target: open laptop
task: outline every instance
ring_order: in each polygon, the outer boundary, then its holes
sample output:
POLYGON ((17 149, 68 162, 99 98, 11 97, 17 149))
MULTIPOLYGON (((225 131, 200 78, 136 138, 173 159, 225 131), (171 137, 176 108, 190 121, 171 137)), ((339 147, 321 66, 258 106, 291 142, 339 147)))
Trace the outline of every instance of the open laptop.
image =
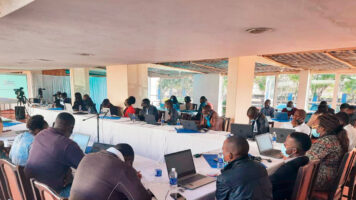
POLYGON ((88 135, 81 134, 75 133, 73 135, 72 133, 71 139, 78 144, 78 145, 83 152, 85 152, 89 142, 90 138, 90 136, 88 135))
POLYGON ((194 189, 210 183, 215 181, 216 179, 215 178, 206 176, 199 174, 196 173, 195 166, 193 161, 193 157, 190 149, 170 154, 165 155, 165 160, 167 168, 168 173, 170 172, 172 168, 175 168, 178 174, 178 186, 180 186, 189 189, 194 189))
POLYGON ((282 121, 289 121, 288 113, 286 112, 277 112, 275 115, 275 119, 282 121))
POLYGON ((145 122, 148 124, 155 125, 161 125, 161 123, 158 123, 156 120, 155 116, 150 114, 146 115, 145 114, 144 120, 145 118, 145 122))
POLYGON ((114 145, 102 143, 94 143, 92 147, 91 153, 99 152, 99 151, 108 149, 108 148, 116 146, 114 145))
POLYGON ((198 126, 195 121, 189 120, 181 120, 181 123, 184 129, 189 130, 191 130, 199 132, 207 132, 208 130, 209 129, 203 128, 198 127, 198 126))
POLYGON ((107 116, 111 116, 111 113, 110 108, 102 108, 101 111, 101 113, 107 116))
POLYGON ((275 132, 277 136, 276 141, 279 143, 284 143, 288 135, 296 131, 293 129, 276 128, 270 128, 270 133, 274 133, 275 132))
POLYGON ((252 129, 252 125, 244 124, 231 124, 231 134, 235 135, 236 136, 240 136, 247 139, 250 138, 254 139, 254 135, 252 129))
POLYGON ((278 158, 282 158, 280 150, 273 149, 273 145, 271 140, 269 132, 264 134, 256 135, 255 138, 259 151, 260 155, 269 157, 278 158))
POLYGON ((72 105, 68 103, 65 103, 64 106, 65 110, 70 113, 80 115, 88 114, 88 112, 78 111, 73 111, 72 105))

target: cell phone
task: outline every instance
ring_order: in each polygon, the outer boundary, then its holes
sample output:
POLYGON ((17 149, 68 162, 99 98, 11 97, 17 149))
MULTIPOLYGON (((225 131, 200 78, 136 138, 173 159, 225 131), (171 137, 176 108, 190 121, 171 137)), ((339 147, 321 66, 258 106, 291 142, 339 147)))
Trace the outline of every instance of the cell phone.
POLYGON ((186 200, 186 198, 179 193, 171 193, 170 196, 175 200, 186 200))

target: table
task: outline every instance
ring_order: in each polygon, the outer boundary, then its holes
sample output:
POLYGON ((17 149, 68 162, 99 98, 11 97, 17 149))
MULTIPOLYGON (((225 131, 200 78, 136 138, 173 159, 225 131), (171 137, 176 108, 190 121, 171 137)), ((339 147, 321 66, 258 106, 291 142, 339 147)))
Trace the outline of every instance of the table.
MULTIPOLYGON (((126 143, 130 144, 133 148, 136 154, 156 161, 163 162, 165 153, 166 154, 188 149, 191 149, 193 154, 206 152, 217 149, 221 149, 223 143, 226 138, 227 132, 210 131, 204 134, 177 134, 175 128, 180 127, 181 126, 172 126, 166 125, 162 126, 150 125, 143 122, 136 122, 134 123, 127 118, 122 118, 118 120, 102 119, 99 120, 100 128, 100 142, 109 144, 126 143)), ((91 137, 89 145, 97 141, 97 122, 95 118, 84 121, 82 120, 94 116, 89 114, 87 115, 74 115, 76 121, 73 133, 78 133, 90 135, 91 137)), ((41 108, 27 108, 31 116, 38 114, 42 115, 48 123, 51 126, 59 113, 65 111, 49 110, 41 108)))
POLYGON ((3 128, 4 131, 9 131, 0 134, 0 141, 3 141, 4 145, 4 147, 10 147, 12 144, 16 136, 21 133, 27 130, 26 124, 25 123, 21 123, 13 126, 3 128))

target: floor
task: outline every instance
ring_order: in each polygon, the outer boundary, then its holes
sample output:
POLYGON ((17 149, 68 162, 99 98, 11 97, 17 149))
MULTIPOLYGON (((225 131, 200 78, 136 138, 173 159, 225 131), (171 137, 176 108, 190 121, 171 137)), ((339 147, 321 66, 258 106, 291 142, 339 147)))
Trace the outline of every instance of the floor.
MULTIPOLYGON (((0 116, 6 118, 14 120, 16 120, 16 118, 15 115, 15 111, 11 109, 12 110, 1 110, 0 112, 0 116)), ((26 119, 21 120, 17 120, 17 121, 19 121, 25 123, 26 123, 27 118, 29 117, 27 116, 26 115, 26 119)))

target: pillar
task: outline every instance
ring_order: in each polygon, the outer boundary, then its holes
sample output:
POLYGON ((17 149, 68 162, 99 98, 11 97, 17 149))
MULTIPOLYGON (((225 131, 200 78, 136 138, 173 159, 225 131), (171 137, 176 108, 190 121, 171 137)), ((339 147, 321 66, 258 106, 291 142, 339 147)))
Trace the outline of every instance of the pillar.
POLYGON ((123 107, 125 99, 129 96, 134 96, 136 99, 136 103, 133 107, 140 107, 142 99, 148 98, 148 65, 142 64, 136 65, 115 65, 106 67, 107 73, 107 90, 108 98, 110 99, 111 103, 117 106, 123 107))
POLYGON ((74 68, 70 69, 70 82, 71 86, 72 102, 76 101, 75 100, 74 94, 77 92, 79 92, 83 95, 85 94, 89 94, 90 96, 89 81, 89 68, 74 68))
POLYGON ((42 71, 23 71, 23 74, 26 74, 27 81, 28 97, 26 98, 37 98, 38 96, 38 87, 42 87, 43 85, 43 80, 41 75, 42 73, 42 71))
POLYGON ((274 91, 273 102, 273 106, 276 110, 277 105, 278 107, 278 101, 277 103, 278 99, 278 86, 279 78, 279 74, 276 74, 275 77, 274 91))
POLYGON ((298 87, 297 100, 296 104, 297 108, 301 109, 308 110, 308 97, 310 82, 310 70, 304 70, 299 72, 299 83, 298 87))
POLYGON ((226 117, 230 117, 235 123, 244 123, 244 124, 248 123, 248 118, 246 114, 248 109, 251 105, 254 76, 255 62, 255 56, 245 56, 241 57, 229 58, 228 71, 228 83, 227 92, 226 113, 226 117))
POLYGON ((340 79, 341 74, 340 73, 336 73, 335 76, 335 81, 333 95, 332 103, 331 107, 335 109, 336 111, 338 100, 338 95, 339 91, 340 79))

